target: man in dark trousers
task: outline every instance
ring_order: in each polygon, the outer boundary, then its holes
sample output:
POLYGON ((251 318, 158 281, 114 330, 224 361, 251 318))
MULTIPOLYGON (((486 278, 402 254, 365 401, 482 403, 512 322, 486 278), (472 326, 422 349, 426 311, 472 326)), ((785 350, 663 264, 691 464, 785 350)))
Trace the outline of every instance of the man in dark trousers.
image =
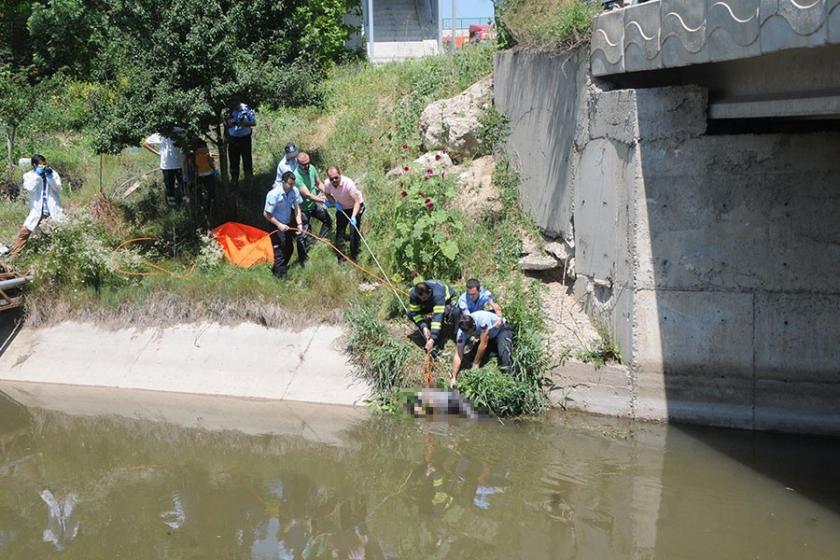
POLYGON ((303 243, 297 243, 299 233, 297 229, 302 224, 301 207, 302 198, 295 184, 295 177, 293 172, 286 172, 282 178, 282 183, 274 187, 267 195, 264 210, 264 216, 273 227, 271 236, 274 253, 274 263, 272 271, 276 277, 281 278, 286 274, 290 259, 296 243, 298 247, 298 258, 303 267, 306 259, 306 253, 303 243))
POLYGON ((416 324, 425 341, 424 349, 431 352, 435 347, 442 348, 445 343, 445 337, 440 335, 445 326, 449 331, 454 327, 457 311, 457 292, 451 287, 439 280, 427 280, 416 284, 409 294, 408 318, 416 324), (427 325, 427 318, 431 314, 431 320, 427 325))
POLYGON ((252 128, 257 125, 255 112, 245 104, 237 102, 231 105, 225 119, 226 135, 230 165, 230 174, 233 187, 238 185, 240 160, 243 168, 246 181, 250 181, 253 175, 252 148, 252 128))

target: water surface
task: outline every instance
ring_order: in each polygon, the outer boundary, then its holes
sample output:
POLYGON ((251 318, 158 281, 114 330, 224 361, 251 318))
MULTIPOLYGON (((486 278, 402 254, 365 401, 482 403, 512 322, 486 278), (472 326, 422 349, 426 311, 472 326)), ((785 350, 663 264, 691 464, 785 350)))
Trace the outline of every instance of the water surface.
POLYGON ((840 558, 840 453, 835 441, 644 425, 557 414, 539 422, 439 421, 372 418, 351 409, 33 385, 3 385, 0 400, 0 558, 232 558, 255 559, 326 558, 731 559, 840 558))

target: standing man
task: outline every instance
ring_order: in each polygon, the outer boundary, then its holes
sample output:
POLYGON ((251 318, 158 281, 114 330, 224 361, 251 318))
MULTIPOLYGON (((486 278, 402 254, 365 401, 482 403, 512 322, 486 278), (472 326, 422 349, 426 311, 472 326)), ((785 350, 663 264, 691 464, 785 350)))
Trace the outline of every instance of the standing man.
POLYGON ((461 316, 468 315, 477 311, 486 310, 489 306, 501 321, 502 315, 501 307, 495 301, 492 294, 489 290, 482 289, 478 280, 474 278, 469 278, 466 284, 466 292, 461 295, 458 300, 459 313, 461 316))
MULTIPOLYGON (((295 185, 295 178, 293 172, 286 172, 282 178, 282 183, 274 187, 267 195, 264 210, 264 216, 272 226, 271 236, 274 253, 274 264, 272 270, 273 274, 279 278, 285 276, 298 234, 296 230, 302 222, 300 205, 302 201, 301 196, 295 185)), ((298 258, 303 266, 307 257, 302 243, 297 243, 298 249, 298 258)))
POLYGON ((294 143, 288 143, 284 149, 284 156, 278 164, 276 175, 275 184, 281 184, 283 174, 289 171, 293 172, 297 170, 299 152, 294 143))
POLYGON ((305 152, 300 152, 297 158, 297 168, 294 172, 296 180, 296 186, 299 190, 303 199, 302 208, 303 217, 307 226, 311 226, 311 219, 314 217, 322 223, 319 235, 324 238, 332 228, 332 218, 325 206, 326 198, 322 193, 324 186, 316 168, 311 164, 309 155, 305 152))
POLYGON ((171 207, 178 206, 183 200, 185 187, 183 174, 184 158, 182 151, 176 144, 174 140, 155 132, 144 141, 143 147, 160 158, 160 167, 164 181, 166 202, 171 207))
POLYGON ((438 280, 428 280, 417 283, 409 293, 408 319, 415 323, 425 339, 425 351, 431 351, 435 346, 442 347, 445 343, 445 338, 441 336, 441 330, 445 325, 454 327, 455 314, 457 309, 455 305, 457 293, 454 289, 443 282, 438 280), (427 318, 431 314, 431 321, 427 326, 427 318))
MULTIPOLYGON (((336 226, 335 243, 339 251, 343 252, 344 241, 346 237, 346 230, 349 222, 351 227, 350 240, 350 255, 353 261, 358 261, 360 239, 361 219, 365 209, 364 200, 362 193, 351 179, 342 175, 340 169, 334 165, 327 168, 328 182, 324 187, 326 196, 336 205, 336 226)), ((344 257, 339 254, 338 259, 339 263, 344 262, 344 257)))
POLYGON ((472 363, 472 367, 480 367, 485 358, 488 347, 494 344, 501 370, 508 371, 512 363, 511 353, 512 349, 513 331, 503 319, 498 326, 496 314, 485 311, 477 311, 462 317, 459 322, 459 328, 456 338, 456 353, 453 360, 450 382, 454 385, 464 357, 464 347, 471 336, 478 335, 479 343, 472 363))
POLYGON ((12 250, 11 257, 15 258, 22 252, 35 228, 45 219, 49 218, 58 222, 63 221, 64 215, 59 195, 61 188, 61 180, 59 174, 48 166, 45 157, 39 154, 34 154, 31 159, 32 170, 23 175, 23 188, 29 195, 29 212, 12 250))
POLYGON ((255 111, 243 103, 235 102, 231 106, 225 119, 226 133, 227 138, 231 180, 234 187, 238 185, 240 158, 241 160, 246 182, 250 183, 253 173, 252 148, 252 128, 257 125, 255 111))

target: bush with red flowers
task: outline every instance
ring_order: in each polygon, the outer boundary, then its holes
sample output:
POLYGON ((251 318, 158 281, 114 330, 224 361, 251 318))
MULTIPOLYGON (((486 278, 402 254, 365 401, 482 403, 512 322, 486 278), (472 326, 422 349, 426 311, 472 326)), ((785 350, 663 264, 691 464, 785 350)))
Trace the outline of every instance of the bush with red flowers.
POLYGON ((394 260, 403 279, 411 279, 417 272, 426 277, 442 277, 447 278, 458 275, 459 248, 456 242, 457 234, 465 226, 447 210, 447 204, 455 195, 455 187, 451 179, 444 178, 437 167, 427 168, 424 173, 402 175, 399 182, 401 187, 394 201, 395 211, 394 230, 396 235, 393 244, 394 260))

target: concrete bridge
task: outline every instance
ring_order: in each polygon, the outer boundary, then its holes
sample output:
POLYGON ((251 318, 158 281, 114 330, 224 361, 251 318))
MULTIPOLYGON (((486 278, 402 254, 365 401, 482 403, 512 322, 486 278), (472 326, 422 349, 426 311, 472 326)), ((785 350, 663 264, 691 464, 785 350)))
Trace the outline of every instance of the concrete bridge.
POLYGON ((564 239, 574 253, 576 276, 574 288, 590 315, 606 324, 615 337, 630 368, 629 374, 606 371, 595 379, 567 374, 568 406, 649 419, 664 419, 754 429, 840 434, 840 0, 658 0, 597 16, 591 46, 558 55, 510 51, 496 55, 495 104, 512 119, 509 151, 521 171, 523 203, 546 233, 564 239))

